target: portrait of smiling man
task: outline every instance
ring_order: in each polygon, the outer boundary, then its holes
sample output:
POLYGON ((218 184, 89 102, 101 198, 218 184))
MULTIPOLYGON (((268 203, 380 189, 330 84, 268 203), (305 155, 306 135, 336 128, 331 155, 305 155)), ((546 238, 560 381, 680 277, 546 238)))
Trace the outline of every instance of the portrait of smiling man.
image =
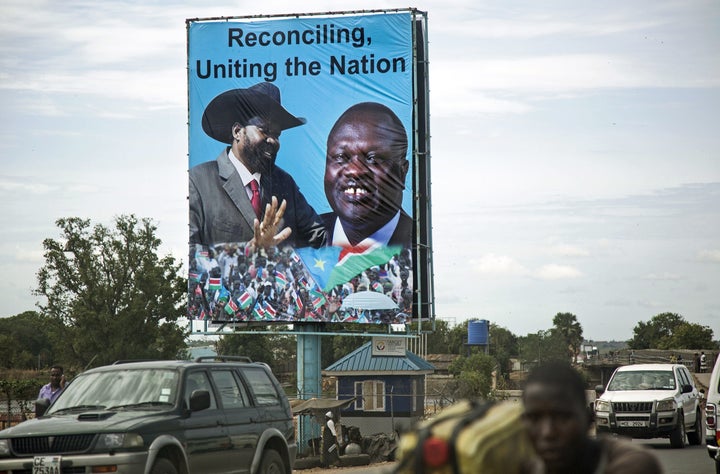
POLYGON ((325 193, 332 211, 321 216, 326 225, 328 244, 343 247, 370 247, 378 245, 400 245, 409 249, 412 239, 412 219, 401 207, 409 163, 407 159, 408 139, 404 126, 395 113, 385 105, 374 102, 363 102, 351 106, 337 119, 328 136, 324 182, 325 193))
POLYGON ((325 242, 325 230, 322 221, 300 191, 293 177, 275 164, 280 145, 280 136, 282 131, 305 124, 305 119, 293 115, 282 106, 279 89, 272 83, 262 82, 245 89, 232 89, 217 95, 205 108, 202 118, 202 128, 207 135, 227 145, 216 159, 192 167, 189 172, 189 224, 191 244, 211 245, 232 242, 251 242, 260 247, 276 246, 282 243, 304 246, 319 247, 325 242))

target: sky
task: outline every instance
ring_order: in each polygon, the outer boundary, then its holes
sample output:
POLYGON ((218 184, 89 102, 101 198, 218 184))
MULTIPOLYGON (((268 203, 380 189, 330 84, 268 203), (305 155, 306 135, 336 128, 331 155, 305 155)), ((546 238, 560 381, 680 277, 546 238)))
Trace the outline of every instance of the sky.
POLYGON ((664 312, 678 313, 688 321, 710 327, 720 339, 720 4, 717 0, 558 1, 470 0, 425 0, 409 6, 382 1, 307 0, 301 4, 293 1, 84 1, 4 0, 0 5, 0 209, 0 269, 5 278, 0 290, 0 317, 35 309, 36 274, 43 262, 42 240, 59 237, 57 218, 76 216, 111 226, 114 216, 133 213, 156 221, 162 252, 187 261, 187 129, 186 18, 199 18, 415 7, 428 13, 433 251, 436 316, 456 325, 469 318, 487 319, 521 336, 550 328, 557 312, 573 312, 590 340, 629 340, 636 324, 664 312))

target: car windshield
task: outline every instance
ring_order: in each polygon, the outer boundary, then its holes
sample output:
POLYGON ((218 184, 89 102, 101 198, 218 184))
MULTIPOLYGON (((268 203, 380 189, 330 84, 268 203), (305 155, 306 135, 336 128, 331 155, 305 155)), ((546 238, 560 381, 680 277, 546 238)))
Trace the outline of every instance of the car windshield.
POLYGON ((608 386, 608 390, 612 391, 635 390, 674 390, 676 387, 672 371, 660 370, 649 371, 633 371, 617 372, 608 386))
POLYGON ((179 376, 177 371, 165 369, 119 369, 78 375, 64 390, 47 414, 60 414, 64 413, 106 409, 117 410, 153 410, 166 409, 175 405, 177 397, 179 376))

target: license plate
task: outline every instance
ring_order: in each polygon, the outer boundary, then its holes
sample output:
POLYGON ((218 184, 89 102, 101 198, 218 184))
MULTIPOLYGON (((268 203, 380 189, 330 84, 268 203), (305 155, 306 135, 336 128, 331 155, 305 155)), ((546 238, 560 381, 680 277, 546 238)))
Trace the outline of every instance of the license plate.
POLYGON ((619 421, 618 424, 621 427, 644 427, 648 426, 647 422, 645 421, 619 421))
POLYGON ((61 474, 61 456, 36 456, 33 460, 33 465, 32 474, 61 474))

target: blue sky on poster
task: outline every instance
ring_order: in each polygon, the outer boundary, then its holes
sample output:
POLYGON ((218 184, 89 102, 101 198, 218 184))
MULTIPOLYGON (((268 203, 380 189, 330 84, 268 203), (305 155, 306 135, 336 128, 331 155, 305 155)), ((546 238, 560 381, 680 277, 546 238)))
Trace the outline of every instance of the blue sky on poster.
MULTIPOLYGON (((486 318, 522 335, 550 327, 554 313, 576 313, 588 337, 595 339, 628 339, 636 323, 664 311, 678 312, 690 321, 709 326, 720 336, 720 209, 720 28, 720 4, 715 0, 578 2, 572 1, 423 1, 412 5, 429 13, 432 187, 436 315, 458 322, 471 317, 486 318)), ((187 106, 185 18, 405 7, 387 2, 306 1, 299 12, 297 2, 199 1, 75 1, 5 0, 0 6, 0 153, 4 167, 0 177, 0 267, 5 278, 0 293, 0 317, 34 308, 35 273, 42 262, 42 238, 57 236, 55 218, 78 215, 108 224, 115 215, 131 213, 156 219, 165 250, 183 259, 187 240, 187 106)))

